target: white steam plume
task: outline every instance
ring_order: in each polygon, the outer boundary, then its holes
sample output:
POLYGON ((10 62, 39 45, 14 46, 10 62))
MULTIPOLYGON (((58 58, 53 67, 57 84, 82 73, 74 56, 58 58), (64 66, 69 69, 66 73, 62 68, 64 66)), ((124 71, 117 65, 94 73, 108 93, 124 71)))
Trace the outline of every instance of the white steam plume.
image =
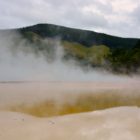
MULTIPOLYGON (((109 74, 105 71, 101 71, 87 69, 86 71, 82 70, 81 68, 74 60, 72 61, 63 62, 62 60, 63 52, 63 48, 60 44, 58 40, 54 41, 56 52, 55 56, 55 60, 51 64, 47 59, 45 56, 43 51, 39 53, 39 50, 36 54, 33 44, 30 43, 26 40, 21 37, 18 33, 14 32, 2 33, 4 32, 0 33, 0 81, 109 81, 120 80, 124 79, 124 78, 116 76, 109 74)), ((44 42, 46 41, 45 39, 44 42)))

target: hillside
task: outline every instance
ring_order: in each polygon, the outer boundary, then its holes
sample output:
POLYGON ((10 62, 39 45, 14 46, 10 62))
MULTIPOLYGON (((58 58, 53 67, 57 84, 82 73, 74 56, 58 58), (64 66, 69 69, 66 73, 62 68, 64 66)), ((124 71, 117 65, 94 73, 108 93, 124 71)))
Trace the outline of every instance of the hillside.
POLYGON ((122 48, 120 47, 126 48, 130 48, 134 47, 139 39, 125 38, 118 37, 107 35, 102 33, 98 33, 91 31, 77 29, 69 28, 66 27, 49 24, 39 24, 32 26, 23 28, 19 30, 23 33, 28 32, 32 32, 37 34, 41 36, 42 38, 49 37, 53 38, 58 37, 62 39, 60 40, 64 40, 70 42, 76 42, 80 44, 84 45, 88 47, 95 45, 105 45, 111 48, 122 48))
MULTIPOLYGON (((101 33, 99 33, 91 31, 76 29, 59 26, 50 24, 38 24, 36 25, 22 28, 11 30, 12 31, 18 31, 22 36, 28 43, 26 44, 31 44, 32 48, 36 51, 33 51, 36 53, 40 52, 44 54, 48 59, 48 60, 52 62, 55 58, 56 42, 59 40, 61 47, 62 45, 64 50, 63 59, 64 61, 71 60, 71 59, 76 61, 78 65, 81 65, 83 69, 83 67, 88 67, 105 69, 110 71, 114 73, 122 73, 124 74, 139 73, 140 63, 140 39, 132 38, 125 38, 117 37, 101 33)), ((7 32, 9 31, 7 30, 5 31, 1 31, 2 35, 3 34, 7 32)), ((17 46, 18 42, 20 41, 15 41, 17 46)), ((31 45, 26 45, 29 46, 31 45)))

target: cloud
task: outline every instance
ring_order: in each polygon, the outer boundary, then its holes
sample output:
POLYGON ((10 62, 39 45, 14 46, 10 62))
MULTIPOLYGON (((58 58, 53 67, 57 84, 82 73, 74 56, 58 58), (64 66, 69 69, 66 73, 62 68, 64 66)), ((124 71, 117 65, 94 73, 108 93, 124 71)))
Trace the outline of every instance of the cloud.
POLYGON ((132 14, 133 20, 136 22, 134 23, 139 25, 140 23, 140 5, 138 5, 137 8, 136 7, 132 14))
POLYGON ((126 37, 139 37, 140 35, 140 29, 138 24, 135 23, 139 20, 139 13, 140 1, 138 0, 121 0, 123 1, 117 0, 88 0, 84 1, 80 0, 70 0, 72 1, 64 0, 13 0, 12 2, 9 0, 1 0, 0 11, 0 28, 12 28, 25 26, 40 23, 50 23, 55 24, 72 27, 93 30, 107 33, 126 37), (134 32, 134 27, 137 31, 138 32, 134 32))

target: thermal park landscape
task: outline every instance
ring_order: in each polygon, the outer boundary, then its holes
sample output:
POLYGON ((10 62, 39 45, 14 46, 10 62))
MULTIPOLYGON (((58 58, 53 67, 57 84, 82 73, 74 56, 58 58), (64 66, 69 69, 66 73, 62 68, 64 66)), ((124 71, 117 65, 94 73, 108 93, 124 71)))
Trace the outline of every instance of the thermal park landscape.
MULTIPOLYGON (((0 140, 80 140, 139 140, 140 136, 140 80, 138 71, 134 73, 134 70, 130 72, 125 68, 121 71, 109 69, 103 58, 99 57, 99 63, 103 60, 103 66, 90 65, 83 63, 89 59, 82 60, 73 56, 74 59, 66 59, 64 45, 59 38, 51 39, 46 38, 41 40, 38 44, 34 44, 34 42, 29 42, 18 33, 14 31, 10 32, 5 31, 0 34, 0 111, 0 140), (44 43, 52 49, 49 53, 40 48, 36 48, 40 43, 44 43)), ((83 55, 83 53, 78 50, 78 54, 83 55)), ((89 50, 84 50, 88 54, 89 50)))

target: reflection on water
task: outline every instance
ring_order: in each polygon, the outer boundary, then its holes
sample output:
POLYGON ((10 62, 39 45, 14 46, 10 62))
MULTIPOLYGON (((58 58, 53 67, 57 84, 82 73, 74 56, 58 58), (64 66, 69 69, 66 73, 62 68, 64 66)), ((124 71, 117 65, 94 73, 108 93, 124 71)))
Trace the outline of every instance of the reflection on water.
POLYGON ((137 81, 126 82, 128 83, 121 82, 119 83, 107 82, 109 83, 103 82, 15 82, 9 83, 11 82, 5 82, 0 84, 0 107, 1 109, 25 113, 40 117, 54 116, 75 113, 91 111, 119 106, 140 106, 140 97, 139 82, 137 81))

